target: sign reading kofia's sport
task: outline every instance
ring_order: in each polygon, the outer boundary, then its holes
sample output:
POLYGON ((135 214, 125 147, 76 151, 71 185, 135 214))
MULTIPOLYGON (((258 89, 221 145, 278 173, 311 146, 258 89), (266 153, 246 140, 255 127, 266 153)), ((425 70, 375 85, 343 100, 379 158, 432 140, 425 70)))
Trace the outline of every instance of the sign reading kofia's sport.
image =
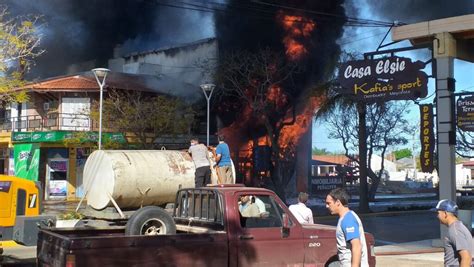
POLYGON ((343 88, 339 93, 351 96, 357 99, 368 103, 377 101, 400 100, 413 100, 427 95, 427 74, 420 70, 425 67, 425 63, 419 61, 413 62, 408 58, 392 56, 385 58, 369 60, 359 60, 343 63, 339 71, 339 82, 343 88))

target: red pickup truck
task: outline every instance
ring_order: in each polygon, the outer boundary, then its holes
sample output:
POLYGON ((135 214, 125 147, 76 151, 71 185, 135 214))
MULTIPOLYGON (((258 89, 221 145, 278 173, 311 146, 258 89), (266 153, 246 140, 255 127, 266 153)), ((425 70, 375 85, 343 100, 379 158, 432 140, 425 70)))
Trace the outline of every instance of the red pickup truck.
MULTIPOLYGON (((39 266, 167 266, 324 266, 328 266, 337 259, 336 250, 335 227, 317 224, 307 225, 300 224, 273 191, 260 188, 252 188, 236 185, 225 185, 195 189, 182 189, 178 191, 170 220, 163 217, 164 210, 158 207, 145 207, 137 211, 130 219, 126 229, 98 229, 86 228, 69 230, 56 228, 40 229, 38 238, 37 253, 39 266), (239 209, 238 201, 243 195, 252 196, 259 208, 260 215, 251 217, 243 217, 239 209), (168 234, 148 236, 162 232, 168 234)), ((370 266, 375 266, 374 237, 366 232, 370 266)))

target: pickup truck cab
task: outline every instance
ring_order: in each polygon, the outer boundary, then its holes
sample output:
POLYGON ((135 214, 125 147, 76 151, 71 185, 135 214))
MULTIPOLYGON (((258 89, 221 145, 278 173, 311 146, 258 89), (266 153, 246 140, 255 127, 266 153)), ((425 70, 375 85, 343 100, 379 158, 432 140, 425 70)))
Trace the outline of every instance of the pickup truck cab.
MULTIPOLYGON (((224 266, 328 266, 337 259, 335 232, 335 227, 317 224, 305 225, 300 224, 273 191, 260 188, 252 188, 236 185, 221 185, 194 189, 182 189, 178 191, 172 214, 172 224, 157 216, 159 207, 145 207, 137 211, 129 221, 133 226, 134 235, 124 235, 124 229, 90 229, 86 228, 69 230, 56 228, 40 229, 37 250, 39 266, 224 266), (239 199, 243 196, 251 196, 259 207, 260 214, 250 217, 243 217, 239 209, 239 199), (146 234, 159 232, 165 228, 175 228, 177 234, 171 234, 147 236, 146 234)), ((366 234, 370 266, 375 266, 375 256, 373 252, 374 239, 371 234, 366 234)))

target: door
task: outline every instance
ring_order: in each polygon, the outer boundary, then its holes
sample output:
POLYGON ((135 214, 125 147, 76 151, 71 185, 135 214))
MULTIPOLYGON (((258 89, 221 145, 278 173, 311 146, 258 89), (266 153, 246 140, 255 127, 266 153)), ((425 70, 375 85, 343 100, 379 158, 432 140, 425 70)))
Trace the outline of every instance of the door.
POLYGON ((303 266, 304 256, 304 248, 303 237, 301 229, 297 229, 296 225, 291 223, 290 232, 288 236, 282 235, 282 226, 283 222, 282 215, 284 210, 281 205, 270 195, 260 195, 245 196, 240 195, 239 211, 241 220, 240 225, 240 233, 236 235, 236 241, 238 249, 238 266, 303 266))

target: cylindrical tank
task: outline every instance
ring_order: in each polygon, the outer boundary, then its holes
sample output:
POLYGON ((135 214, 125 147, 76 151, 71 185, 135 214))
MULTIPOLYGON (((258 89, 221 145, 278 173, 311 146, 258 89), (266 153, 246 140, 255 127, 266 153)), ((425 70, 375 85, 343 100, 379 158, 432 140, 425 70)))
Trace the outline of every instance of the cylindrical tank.
POLYGON ((96 150, 89 156, 85 164, 83 178, 86 194, 87 203, 97 211, 113 205, 110 199, 111 196, 121 209, 133 209, 148 205, 159 205, 174 202, 176 193, 180 186, 184 188, 194 187, 194 175, 195 169, 194 164, 189 154, 183 151, 159 150, 96 150))

